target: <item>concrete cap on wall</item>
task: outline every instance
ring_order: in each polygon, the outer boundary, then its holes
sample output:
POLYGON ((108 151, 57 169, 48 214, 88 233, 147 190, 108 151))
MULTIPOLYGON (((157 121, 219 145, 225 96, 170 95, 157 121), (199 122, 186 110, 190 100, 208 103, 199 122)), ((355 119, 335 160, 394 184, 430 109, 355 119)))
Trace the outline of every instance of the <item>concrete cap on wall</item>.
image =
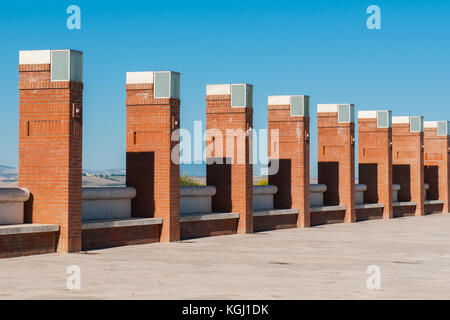
POLYGON ((184 187, 180 187, 180 196, 183 197, 211 197, 215 195, 217 191, 215 186, 182 186, 184 187))
POLYGON ((410 132, 423 132, 424 126, 423 116, 394 116, 396 117, 392 117, 392 123, 395 124, 409 124, 410 128, 410 132))
POLYGON ((256 195, 263 195, 270 194, 272 195, 277 193, 278 191, 278 190, 277 186, 273 185, 263 185, 259 186, 253 186, 253 194, 256 195))
POLYGON ((355 106, 354 104, 350 104, 346 103, 348 104, 318 104, 317 107, 317 112, 320 113, 338 113, 338 123, 354 123, 355 111, 355 106))
POLYGON ((231 84, 218 84, 214 85, 207 85, 206 90, 206 95, 231 95, 231 84))
POLYGON ((30 196, 30 193, 28 189, 20 188, 0 188, 0 202, 24 202, 28 200, 30 196))
POLYGON ((82 200, 106 200, 127 199, 132 199, 136 197, 137 193, 135 188, 131 187, 91 187, 87 188, 82 188, 82 200))
POLYGON ((409 124, 410 122, 410 117, 408 116, 393 116, 392 119, 393 124, 409 124))
POLYGON ((148 72, 127 72, 126 75, 126 84, 153 84, 154 82, 154 73, 150 71, 148 72))
POLYGON ((355 192, 365 192, 367 189, 367 185, 365 184, 355 184, 355 192))
POLYGON ((340 104, 318 104, 317 107, 317 112, 320 113, 330 113, 334 112, 337 113, 340 105, 349 105, 353 107, 354 107, 354 104, 344 103, 340 104))
POLYGON ((291 95, 280 95, 276 96, 268 96, 268 105, 290 105, 291 101, 291 95))
POLYGON ((268 106, 285 105, 289 105, 290 107, 291 116, 309 116, 309 96, 305 95, 281 95, 277 96, 268 96, 268 106))
POLYGON ((437 129, 437 135, 440 136, 446 136, 450 135, 450 122, 448 121, 424 121, 424 128, 433 128, 437 129))
POLYGON ((310 192, 313 193, 323 193, 327 191, 327 186, 324 184, 310 184, 310 192))
POLYGON ((436 128, 438 127, 438 123, 441 121, 424 121, 424 128, 436 128))
POLYGON ((358 112, 358 119, 376 119, 377 121, 377 128, 388 128, 392 127, 392 112, 389 110, 364 110, 358 112))
POLYGON ((366 110, 362 111, 358 111, 358 118, 361 119, 375 119, 377 116, 377 111, 375 110, 366 110))
POLYGON ((81 51, 69 49, 56 50, 41 50, 19 51, 19 65, 40 64, 51 64, 51 81, 70 81, 83 82, 83 54, 81 51))
POLYGON ((338 111, 338 105, 340 104, 318 104, 317 107, 317 112, 320 113, 337 113, 338 111))
POLYGON ((219 95, 231 95, 231 107, 236 107, 253 108, 253 85, 249 84, 217 84, 213 85, 206 85, 206 96, 219 95))
POLYGON ((50 64, 51 60, 51 50, 28 50, 24 51, 19 51, 19 63, 20 65, 31 64, 50 64))
POLYGON ((143 72, 126 72, 126 85, 139 84, 154 84, 154 98, 171 98, 180 99, 180 89, 181 85, 180 80, 180 73, 173 71, 147 71, 143 72))

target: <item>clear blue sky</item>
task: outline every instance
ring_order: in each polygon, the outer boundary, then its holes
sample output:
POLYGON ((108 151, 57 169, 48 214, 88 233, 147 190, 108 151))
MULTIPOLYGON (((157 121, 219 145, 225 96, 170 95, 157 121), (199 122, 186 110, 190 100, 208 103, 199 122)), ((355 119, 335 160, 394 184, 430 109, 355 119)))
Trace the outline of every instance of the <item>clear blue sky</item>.
POLYGON ((340 0, 292 1, 132 1, 36 1, 2 2, 0 9, 0 33, 1 37, 0 66, 0 164, 17 166, 18 126, 18 52, 22 49, 53 49, 72 48, 84 51, 84 169, 125 168, 125 75, 127 71, 175 70, 182 73, 182 104, 181 115, 182 127, 192 129, 194 120, 205 120, 205 85, 215 83, 254 83, 254 125, 256 129, 267 127, 267 96, 282 94, 307 94, 311 96, 311 146, 312 174, 316 172, 317 143, 316 114, 316 103, 355 103, 358 110, 390 107, 395 115, 423 114, 426 120, 450 120, 450 0, 406 1, 344 1, 340 0), (78 31, 66 29, 66 8, 72 4, 80 5, 82 13, 82 29, 78 31), (382 30, 369 30, 366 26, 366 8, 373 3, 381 7, 382 30))

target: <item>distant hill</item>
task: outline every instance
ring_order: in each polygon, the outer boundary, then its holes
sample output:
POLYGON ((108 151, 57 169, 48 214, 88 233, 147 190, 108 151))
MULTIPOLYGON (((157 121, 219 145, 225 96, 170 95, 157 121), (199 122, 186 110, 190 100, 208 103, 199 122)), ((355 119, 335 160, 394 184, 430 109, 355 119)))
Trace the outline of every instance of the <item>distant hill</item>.
MULTIPOLYGON (((83 169, 83 174, 87 176, 126 176, 126 169, 83 169)), ((205 164, 182 164, 180 170, 182 175, 191 176, 206 176, 206 168, 205 164)), ((18 172, 17 168, 1 165, 0 166, 0 179, 6 180, 7 179, 17 179, 18 172)))
POLYGON ((0 179, 2 180, 17 179, 17 177, 18 173, 16 168, 2 165, 0 165, 0 179))
POLYGON ((126 170, 124 169, 111 169, 99 170, 83 169, 83 174, 87 175, 100 176, 122 176, 126 175, 126 170))
MULTIPOLYGON (((124 176, 126 173, 125 169, 114 169, 96 170, 87 169, 83 170, 84 175, 101 176, 124 176)), ((17 178, 18 172, 17 168, 1 165, 0 166, 0 179, 4 180, 17 178)))
MULTIPOLYGON (((206 163, 200 164, 180 164, 180 171, 181 175, 185 176, 194 177, 206 177, 206 163)), ((120 169, 83 169, 83 174, 86 176, 109 177, 112 176, 126 176, 126 169, 120 169)), ((18 173, 17 168, 1 165, 0 166, 0 180, 12 180, 17 179, 18 173)), ((254 165, 254 170, 255 176, 259 176, 259 167, 254 165)))

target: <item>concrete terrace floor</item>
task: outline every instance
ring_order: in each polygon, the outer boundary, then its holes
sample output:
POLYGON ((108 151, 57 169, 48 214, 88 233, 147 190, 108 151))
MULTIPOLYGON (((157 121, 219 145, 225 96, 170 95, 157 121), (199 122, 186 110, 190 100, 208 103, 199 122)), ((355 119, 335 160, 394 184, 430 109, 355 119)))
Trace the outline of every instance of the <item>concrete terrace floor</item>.
POLYGON ((37 299, 333 299, 450 299, 450 215, 439 214, 427 216, 363 222, 351 225, 344 224, 330 225, 308 229, 292 229, 245 235, 228 236, 198 239, 176 243, 162 243, 94 251, 84 254, 56 254, 0 260, 0 299, 30 298, 37 299), (66 288, 66 268, 70 265, 78 265, 81 269, 81 291, 71 291, 66 288), (381 290, 369 290, 365 284, 369 276, 366 272, 369 265, 378 265, 381 269, 381 290))

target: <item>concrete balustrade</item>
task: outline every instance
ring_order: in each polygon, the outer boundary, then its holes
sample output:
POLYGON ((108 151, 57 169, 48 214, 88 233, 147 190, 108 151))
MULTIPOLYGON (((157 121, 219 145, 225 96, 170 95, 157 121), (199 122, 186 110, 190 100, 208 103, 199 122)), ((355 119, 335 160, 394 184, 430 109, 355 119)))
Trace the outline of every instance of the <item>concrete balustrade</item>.
POLYGON ((356 204, 364 204, 364 192, 367 191, 367 185, 363 184, 355 184, 355 200, 356 204))
MULTIPOLYGON (((213 186, 197 186, 193 187, 180 187, 180 214, 207 213, 213 212, 211 206, 212 198, 216 193, 216 188, 213 186)), ((278 193, 278 189, 276 186, 269 185, 265 186, 253 186, 253 210, 270 210, 274 209, 274 196, 278 193)), ((324 194, 327 190, 327 186, 323 184, 310 184, 310 201, 312 207, 317 207, 324 206, 324 194)), ((359 204, 363 204, 363 193, 367 190, 367 186, 363 184, 355 184, 355 190, 359 204)))
POLYGON ((400 184, 393 184, 392 187, 392 201, 394 202, 398 202, 398 192, 399 192, 401 188, 400 184))
POLYGON ((0 188, 0 225, 15 225, 24 223, 24 202, 28 200, 30 196, 30 192, 26 189, 14 188, 0 188))
POLYGON ((216 187, 212 186, 192 186, 188 187, 180 187, 180 214, 199 213, 212 213, 212 198, 216 193, 216 187))
POLYGON ((258 210, 273 209, 274 207, 274 195, 278 192, 278 188, 276 186, 268 185, 266 186, 254 186, 253 189, 253 208, 254 210, 258 210))
MULTIPOLYGON (((323 206, 324 204, 323 199, 323 195, 327 190, 327 186, 323 184, 311 184, 310 187, 310 192, 311 206, 323 206)), ((363 204, 364 202, 364 193, 367 189, 367 186, 364 184, 355 184, 355 194, 356 204, 363 204)))
MULTIPOLYGON (((398 202, 398 191, 400 191, 401 187, 401 185, 399 184, 393 184, 392 186, 392 190, 393 202, 398 202)), ((429 184, 425 183, 424 186, 424 199, 426 199, 426 192, 429 188, 430 187, 429 184)))
MULTIPOLYGON (((123 188, 113 187, 107 188, 83 188, 83 220, 123 219, 131 217, 131 200, 136 197, 136 190, 131 187, 123 188)), ((212 213, 212 197, 216 195, 216 188, 213 186, 191 186, 180 188, 180 214, 212 213)), ((269 210, 274 209, 274 197, 278 190, 276 186, 266 185, 268 186, 253 186, 253 210, 269 210)), ((310 184, 310 196, 311 206, 316 207, 324 206, 324 194, 327 190, 327 186, 323 184, 310 184)), ((355 184, 356 204, 363 204, 363 194, 367 190, 367 186, 363 184, 355 184)))
POLYGON ((131 217, 131 202, 136 196, 136 189, 132 187, 101 187, 97 188, 82 188, 82 216, 84 221, 89 220, 125 219, 131 217))
MULTIPOLYGON (((205 213, 212 213, 212 198, 216 193, 216 188, 213 186, 194 186, 190 187, 180 187, 180 214, 205 213)), ((275 186, 253 186, 253 210, 259 210, 274 209, 274 195, 278 192, 278 188, 275 186)))
POLYGON ((323 195, 327 190, 327 186, 324 184, 311 184, 310 187, 310 205, 313 206, 323 206, 324 204, 324 199, 323 195))

